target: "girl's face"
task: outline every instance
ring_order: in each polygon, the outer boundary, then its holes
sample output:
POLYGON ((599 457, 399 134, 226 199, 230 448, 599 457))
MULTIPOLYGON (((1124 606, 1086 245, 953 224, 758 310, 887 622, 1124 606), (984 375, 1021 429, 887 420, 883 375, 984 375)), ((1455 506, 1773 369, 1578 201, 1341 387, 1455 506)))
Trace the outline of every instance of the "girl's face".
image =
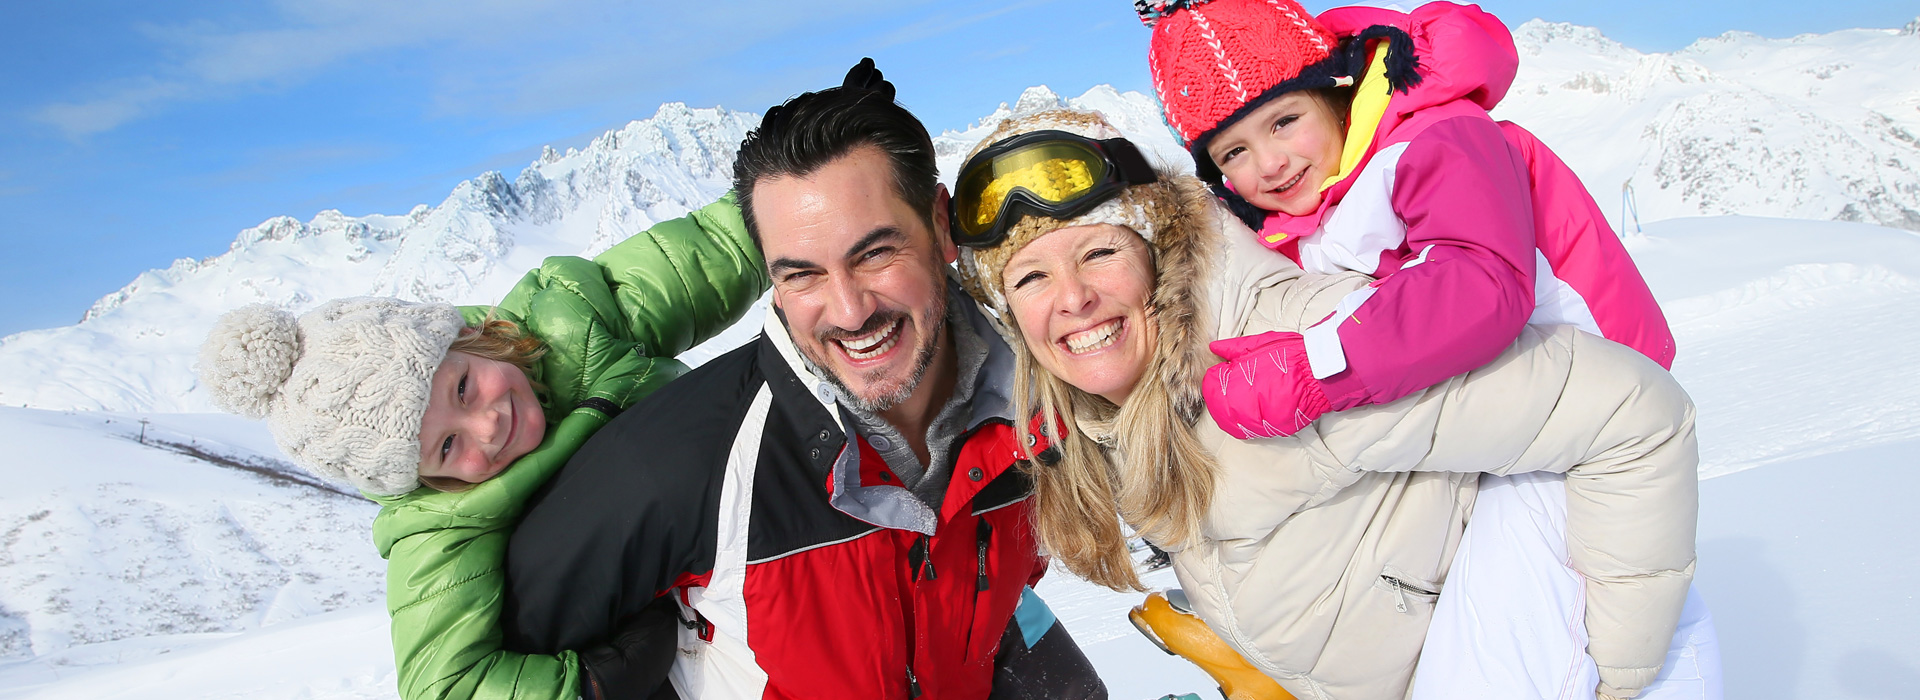
POLYGON ((422 421, 420 439, 422 450, 419 472, 424 477, 447 477, 471 483, 485 482, 537 447, 544 440, 545 419, 526 374, 515 365, 456 351, 449 352, 433 376, 428 406, 422 421))
POLYGON ((1293 92, 1270 101, 1221 132, 1208 146, 1208 155, 1240 196, 1262 209, 1298 216, 1313 213, 1321 205, 1321 184, 1338 170, 1345 137, 1340 119, 1324 100, 1311 92, 1293 92))
POLYGON ((1028 348, 1042 368, 1067 383, 1121 405, 1143 375, 1153 355, 1158 329, 1149 319, 1148 302, 1156 275, 1145 241, 1130 229, 1110 224, 1065 227, 1046 234, 1014 254, 1003 271, 1002 285, 1011 311, 1028 348))

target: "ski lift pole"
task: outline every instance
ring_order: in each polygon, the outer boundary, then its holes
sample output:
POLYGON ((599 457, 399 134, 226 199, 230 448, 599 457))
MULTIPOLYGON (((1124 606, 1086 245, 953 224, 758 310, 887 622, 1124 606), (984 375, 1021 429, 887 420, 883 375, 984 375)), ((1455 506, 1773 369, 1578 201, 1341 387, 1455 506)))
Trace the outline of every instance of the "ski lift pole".
POLYGON ((1633 187, 1630 179, 1623 182, 1622 193, 1621 235, 1628 234, 1627 228, 1631 220, 1632 233, 1637 235, 1643 232, 1638 216, 1633 187))

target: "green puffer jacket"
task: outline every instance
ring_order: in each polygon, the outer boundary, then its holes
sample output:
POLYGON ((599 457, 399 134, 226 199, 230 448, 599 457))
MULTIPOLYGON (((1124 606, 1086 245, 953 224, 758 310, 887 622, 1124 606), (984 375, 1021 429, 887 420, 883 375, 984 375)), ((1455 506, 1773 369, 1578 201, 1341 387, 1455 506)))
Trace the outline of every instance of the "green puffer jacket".
MULTIPOLYGON (((611 417, 581 402, 599 398, 623 409, 688 370, 674 357, 737 321, 769 285, 762 260, 730 195, 686 217, 665 222, 627 240, 590 261, 576 257, 550 257, 523 278, 493 310, 495 317, 515 321, 549 347, 533 372, 549 427, 544 442, 500 475, 465 492, 445 493, 423 488, 403 496, 372 497, 383 506, 373 525, 373 537, 381 555, 389 560, 387 595, 400 694, 405 699, 574 699, 586 683, 574 652, 534 656, 501 650, 505 549, 526 500, 611 417)), ((478 325, 490 311, 485 307, 462 308, 469 325, 478 325)))

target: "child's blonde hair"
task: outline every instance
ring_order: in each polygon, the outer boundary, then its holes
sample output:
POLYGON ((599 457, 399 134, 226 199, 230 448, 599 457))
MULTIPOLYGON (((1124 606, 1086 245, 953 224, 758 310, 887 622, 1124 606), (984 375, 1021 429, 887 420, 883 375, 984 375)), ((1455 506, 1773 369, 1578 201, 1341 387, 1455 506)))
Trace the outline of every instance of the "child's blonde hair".
MULTIPOLYGON (((535 364, 547 351, 546 343, 526 332, 516 322, 494 318, 491 314, 477 326, 467 326, 448 348, 448 352, 461 352, 485 359, 512 364, 528 375, 531 382, 535 364)), ((419 480, 423 485, 444 492, 461 492, 473 488, 476 484, 451 477, 422 475, 419 480)), ((534 381, 535 390, 545 389, 534 381)))

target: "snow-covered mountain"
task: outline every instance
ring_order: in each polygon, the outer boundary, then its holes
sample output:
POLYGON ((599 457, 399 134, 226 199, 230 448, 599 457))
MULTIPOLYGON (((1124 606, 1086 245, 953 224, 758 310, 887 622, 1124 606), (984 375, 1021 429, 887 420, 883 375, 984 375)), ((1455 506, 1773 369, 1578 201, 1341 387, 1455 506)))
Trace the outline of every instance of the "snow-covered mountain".
MULTIPOLYGON (((480 304, 495 300, 545 255, 592 255, 651 225, 707 203, 725 191, 736 147, 758 115, 668 103, 655 114, 562 155, 550 149, 511 180, 494 171, 462 183, 440 204, 397 216, 350 217, 328 210, 305 222, 282 216, 241 232, 224 254, 148 272, 97 302, 80 324, 0 338, 0 405, 131 411, 198 411, 211 409, 190 371, 195 348, 219 313, 246 303, 265 300, 299 312, 327 299, 363 294, 480 304)), ((1920 34, 1920 20, 1902 30, 1854 30, 1776 40, 1732 32, 1669 54, 1641 54, 1608 39, 1592 28, 1533 21, 1514 30, 1523 58, 1516 84, 1496 114, 1533 129, 1580 173, 1610 217, 1620 217, 1622 183, 1633 184, 1640 220, 1727 214, 1867 222, 1920 231, 1920 34)), ((1124 132, 1173 165, 1190 167, 1149 96, 1099 86, 1071 100, 1038 86, 965 128, 947 131, 935 139, 943 172, 951 173, 977 140, 1014 110, 1046 103, 1104 111, 1124 132)))
POLYGON ((1621 215, 1623 185, 1631 183, 1643 222, 1682 216, 1732 214, 1855 221, 1920 231, 1920 61, 1920 19, 1899 30, 1860 29, 1774 40, 1739 32, 1701 40, 1675 53, 1642 54, 1608 39, 1592 28, 1534 20, 1514 28, 1522 63, 1514 86, 1494 114, 1532 129, 1571 164, 1612 218, 1621 215))

